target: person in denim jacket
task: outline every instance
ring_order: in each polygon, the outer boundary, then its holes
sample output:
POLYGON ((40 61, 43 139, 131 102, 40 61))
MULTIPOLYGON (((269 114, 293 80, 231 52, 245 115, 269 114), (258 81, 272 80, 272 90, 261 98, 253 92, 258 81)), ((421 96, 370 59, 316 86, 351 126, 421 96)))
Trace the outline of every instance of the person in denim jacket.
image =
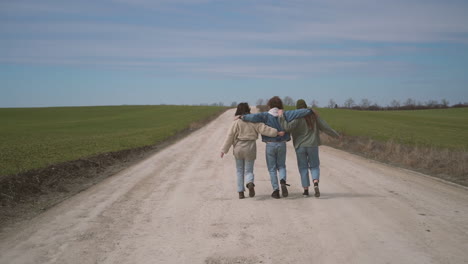
MULTIPOLYGON (((290 141, 291 137, 289 133, 286 133, 282 136, 271 137, 262 135, 262 141, 266 143, 266 160, 271 182, 273 189, 272 198, 280 199, 278 179, 278 171, 280 180, 282 196, 287 198, 288 194, 287 186, 289 186, 286 182, 287 175, 286 174, 286 142, 290 141)), ((283 109, 283 105, 282 100, 277 96, 273 96, 268 102, 269 111, 260 113, 243 115, 240 118, 245 121, 256 123, 263 123, 280 131, 285 131, 281 125, 278 118, 278 111, 283 109)), ((288 122, 314 113, 311 109, 297 109, 299 110, 284 111, 284 117, 288 122)))

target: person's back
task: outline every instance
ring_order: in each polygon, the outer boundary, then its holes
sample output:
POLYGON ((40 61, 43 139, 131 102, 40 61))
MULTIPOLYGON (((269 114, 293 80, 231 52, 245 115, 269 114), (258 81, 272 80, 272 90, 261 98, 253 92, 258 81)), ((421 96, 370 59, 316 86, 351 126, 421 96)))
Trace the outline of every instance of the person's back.
MULTIPOLYGON (((249 122, 253 122, 258 123, 260 122, 265 124, 270 127, 276 128, 279 131, 285 131, 280 122, 279 117, 278 110, 280 110, 276 107, 271 109, 267 112, 262 112, 262 113, 243 115, 242 119, 249 122)), ((299 110, 285 111, 283 115, 287 121, 291 121, 301 116, 304 116, 311 113, 311 110, 307 109, 303 109, 299 110)), ((283 136, 279 136, 271 137, 262 135, 262 142, 285 142, 290 141, 291 138, 289 133, 285 133, 283 136)))
POLYGON ((313 118, 307 117, 302 118, 294 120, 288 123, 284 117, 280 117, 280 122, 282 126, 286 131, 291 133, 293 142, 295 148, 302 147, 313 147, 321 145, 320 132, 323 132, 332 137, 337 138, 339 137, 339 134, 334 130, 322 119, 320 117, 314 116, 313 118), (305 118, 310 118, 312 127, 310 127, 305 118))
MULTIPOLYGON (((256 141, 258 138, 258 134, 266 135, 274 138, 277 134, 284 135, 284 132, 278 132, 276 128, 269 127, 263 123, 249 123, 239 119, 233 122, 229 130, 221 151, 221 159, 228 152, 231 146, 233 146, 233 152, 236 163, 237 181, 239 197, 240 199, 244 199, 244 176, 247 183, 247 187, 249 190, 249 197, 255 197, 254 182, 254 176, 253 172, 254 162, 256 158, 256 141)), ((240 103, 237 108, 236 116, 250 113, 250 108, 247 103, 240 103)))
MULTIPOLYGON (((289 131, 291 134, 293 142, 294 147, 297 148, 302 146, 306 147, 310 147, 314 145, 314 143, 316 140, 316 126, 312 129, 309 128, 305 119, 306 118, 301 118, 293 121, 290 123, 295 123, 295 128, 289 131)), ((285 119, 281 119, 281 123, 283 120, 285 119)))
MULTIPOLYGON (((280 117, 280 121, 283 127, 292 134, 297 160, 299 172, 301 176, 301 182, 304 189, 303 195, 307 197, 309 194, 310 179, 309 178, 309 169, 311 172, 314 186, 315 196, 320 198, 320 191, 318 186, 320 175, 319 145, 321 144, 319 132, 322 131, 333 137, 339 137, 339 134, 334 130, 323 120, 315 114, 312 116, 308 116, 288 122, 283 116, 280 117)), ((308 108, 304 100, 301 99, 297 101, 296 107, 299 109, 308 108)))

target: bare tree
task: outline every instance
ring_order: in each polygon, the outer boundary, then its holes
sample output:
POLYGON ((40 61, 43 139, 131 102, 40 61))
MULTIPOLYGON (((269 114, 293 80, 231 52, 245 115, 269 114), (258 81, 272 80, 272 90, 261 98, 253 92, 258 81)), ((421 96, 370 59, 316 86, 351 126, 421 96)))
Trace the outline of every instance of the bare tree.
POLYGON ((256 102, 256 105, 264 105, 265 103, 264 99, 259 98, 256 102))
POLYGON ((369 108, 371 104, 371 101, 369 99, 365 98, 361 100, 360 106, 365 109, 369 108))
POLYGON ((416 105, 416 101, 414 99, 410 98, 408 98, 404 103, 405 106, 414 106, 416 105))
POLYGON ((444 98, 445 99, 442 99, 441 103, 444 108, 447 108, 449 104, 449 101, 444 98))
POLYGON ((397 100, 393 99, 390 104, 391 107, 396 109, 400 107, 400 102, 397 100))
POLYGON ((332 99, 330 99, 328 103, 328 107, 331 108, 335 108, 336 104, 336 102, 332 99))
POLYGON ((356 105, 355 104, 355 103, 353 99, 352 98, 348 98, 344 103, 344 107, 347 108, 351 108, 356 105))
POLYGON ((313 99, 310 104, 311 106, 315 108, 319 107, 319 102, 317 100, 313 99))
POLYGON ((233 107, 237 107, 237 102, 235 101, 233 101, 230 106, 233 107))
POLYGON ((430 101, 426 102, 426 106, 430 107, 428 108, 433 108, 437 107, 439 103, 438 102, 437 100, 428 100, 430 101))
POLYGON ((293 106, 295 103, 293 99, 294 98, 292 98, 289 96, 285 96, 283 100, 283 104, 289 106, 293 106))

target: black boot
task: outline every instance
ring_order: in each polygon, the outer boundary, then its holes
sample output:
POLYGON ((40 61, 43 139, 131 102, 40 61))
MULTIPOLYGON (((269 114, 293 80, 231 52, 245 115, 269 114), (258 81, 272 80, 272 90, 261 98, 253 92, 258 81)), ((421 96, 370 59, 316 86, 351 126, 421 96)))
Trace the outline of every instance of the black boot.
POLYGON ((320 192, 318 184, 318 182, 314 182, 315 197, 320 197, 320 192))
POLYGON ((254 188, 255 186, 253 182, 249 182, 246 186, 248 188, 249 192, 249 197, 254 197, 255 195, 255 190, 254 188))
POLYGON ((279 190, 275 190, 272 194, 271 196, 276 199, 280 199, 280 197, 279 190))
POLYGON ((239 192, 239 199, 244 199, 245 198, 244 193, 245 192, 239 192))
POLYGON ((288 191, 287 186, 291 186, 288 184, 286 184, 286 181, 282 179, 283 180, 280 180, 282 195, 283 197, 287 197, 288 195, 288 191))

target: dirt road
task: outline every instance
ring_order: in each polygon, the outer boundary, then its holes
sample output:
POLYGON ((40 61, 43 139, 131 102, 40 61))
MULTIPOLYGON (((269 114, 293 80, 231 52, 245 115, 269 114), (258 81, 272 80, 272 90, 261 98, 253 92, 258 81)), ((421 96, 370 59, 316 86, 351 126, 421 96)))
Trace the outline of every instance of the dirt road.
POLYGON ((415 173, 371 161, 331 148, 321 147, 321 198, 303 198, 292 143, 288 143, 287 165, 291 196, 277 200, 270 197, 272 191, 264 158, 264 144, 258 141, 258 157, 255 167, 257 197, 239 200, 236 192, 235 169, 232 153, 221 159, 219 152, 234 111, 228 111, 216 120, 184 139, 136 165, 69 199, 30 221, 4 231, 0 236, 0 263, 248 263, 468 263, 468 190, 415 173))

